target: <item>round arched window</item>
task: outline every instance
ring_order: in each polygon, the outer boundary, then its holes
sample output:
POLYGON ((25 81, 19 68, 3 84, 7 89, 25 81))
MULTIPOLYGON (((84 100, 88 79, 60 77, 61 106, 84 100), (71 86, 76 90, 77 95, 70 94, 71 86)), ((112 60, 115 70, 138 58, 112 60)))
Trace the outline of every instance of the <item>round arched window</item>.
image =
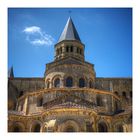
POLYGON ((72 77, 67 77, 66 80, 66 87, 72 87, 73 85, 73 81, 72 77))
POLYGON ((39 107, 43 105, 43 97, 38 97, 37 100, 37 106, 39 107))
POLYGON ((80 88, 85 87, 85 80, 82 78, 80 78, 79 81, 79 86, 80 88))
POLYGON ((118 95, 118 92, 117 91, 113 92, 117 95, 118 95))
POLYGON ((93 88, 93 82, 90 80, 89 84, 89 88, 93 88))
POLYGON ((69 46, 66 46, 66 52, 69 52, 69 46))
POLYGON ((127 96, 126 92, 123 91, 122 94, 122 95, 125 99, 127 96))
POLYGON ((99 95, 97 95, 96 98, 97 106, 103 106, 103 104, 102 97, 99 95))
POLYGON ((70 49, 71 52, 73 52, 73 46, 71 46, 70 49))
POLYGON ((60 87, 60 79, 58 78, 56 79, 55 79, 54 83, 54 87, 60 87))

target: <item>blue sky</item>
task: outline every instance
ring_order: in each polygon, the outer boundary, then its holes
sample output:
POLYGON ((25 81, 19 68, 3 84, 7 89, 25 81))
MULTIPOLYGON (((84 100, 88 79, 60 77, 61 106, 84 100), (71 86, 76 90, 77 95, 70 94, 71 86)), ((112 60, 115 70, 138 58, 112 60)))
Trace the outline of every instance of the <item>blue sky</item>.
POLYGON ((61 34, 69 16, 71 16, 74 23, 79 34, 81 40, 85 45, 85 60, 93 64, 95 68, 97 78, 98 77, 132 77, 132 9, 130 8, 71 8, 49 8, 45 9, 41 8, 9 8, 8 11, 8 69, 13 65, 15 77, 44 77, 45 65, 54 60, 54 46, 57 42, 61 34), (68 12, 71 11, 71 13, 68 12))

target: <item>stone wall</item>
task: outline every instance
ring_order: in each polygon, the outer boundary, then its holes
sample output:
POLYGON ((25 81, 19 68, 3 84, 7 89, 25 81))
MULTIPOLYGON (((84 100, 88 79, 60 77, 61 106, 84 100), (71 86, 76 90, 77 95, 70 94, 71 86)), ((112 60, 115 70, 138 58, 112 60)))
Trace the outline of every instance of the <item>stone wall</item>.
MULTIPOLYGON (((19 94, 23 94, 27 92, 28 91, 34 91, 39 89, 43 89, 45 84, 44 79, 45 78, 12 78, 14 79, 9 79, 9 80, 12 84, 14 86, 17 88, 19 96, 21 95, 19 94)), ((10 88, 9 91, 10 93, 10 88)))
POLYGON ((128 93, 132 92, 132 78, 101 78, 97 77, 95 80, 95 87, 96 89, 100 89, 114 92, 118 92, 119 95, 122 95, 122 92, 126 92, 128 93))

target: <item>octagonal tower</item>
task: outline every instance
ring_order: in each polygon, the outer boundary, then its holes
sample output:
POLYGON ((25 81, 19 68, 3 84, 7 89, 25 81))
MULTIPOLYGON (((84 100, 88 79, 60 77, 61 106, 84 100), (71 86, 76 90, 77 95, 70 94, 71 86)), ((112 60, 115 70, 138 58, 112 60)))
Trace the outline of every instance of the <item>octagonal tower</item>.
POLYGON ((69 17, 67 22, 62 33, 56 45, 55 46, 55 58, 54 62, 50 63, 46 65, 45 78, 45 88, 60 87, 60 88, 63 87, 94 87, 95 76, 94 65, 87 62, 85 62, 84 52, 85 48, 84 44, 82 43, 74 24, 71 18, 69 17))

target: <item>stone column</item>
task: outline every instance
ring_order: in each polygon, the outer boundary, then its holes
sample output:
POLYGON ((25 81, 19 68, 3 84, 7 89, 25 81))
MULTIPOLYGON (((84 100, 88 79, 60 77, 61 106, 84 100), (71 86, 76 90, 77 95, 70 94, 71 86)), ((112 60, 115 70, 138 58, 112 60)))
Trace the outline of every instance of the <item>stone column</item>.
POLYGON ((93 123, 92 127, 94 132, 98 132, 97 125, 98 127, 96 117, 95 115, 93 118, 93 123))
POLYGON ((63 88, 64 86, 64 78, 60 78, 60 87, 63 88))
POLYGON ((73 51, 75 53, 77 53, 77 47, 74 46, 73 51))
POLYGON ((68 48, 68 52, 72 52, 70 50, 70 45, 68 48))
POLYGON ((65 53, 66 51, 65 47, 63 45, 62 49, 62 53, 65 53))
POLYGON ((45 124, 46 126, 45 122, 41 124, 40 132, 45 132, 46 130, 45 124))
POLYGON ((28 97, 26 97, 24 102, 23 111, 26 116, 28 112, 28 97))
POLYGON ((110 132, 114 132, 115 131, 114 128, 114 124, 113 126, 111 121, 109 122, 110 124, 108 130, 110 132))
POLYGON ((16 105, 16 109, 14 110, 18 111, 18 107, 19 105, 17 101, 16 105))
POLYGON ((73 82, 73 87, 77 88, 78 86, 79 88, 79 81, 76 79, 74 79, 73 82))
POLYGON ((53 81, 50 81, 50 88, 53 88, 53 81))
POLYGON ((98 117, 94 116, 94 120, 93 127, 94 132, 98 132, 98 127, 97 129, 98 125, 97 122, 97 118, 98 117))
POLYGON ((45 80, 45 89, 47 89, 47 82, 45 80))

